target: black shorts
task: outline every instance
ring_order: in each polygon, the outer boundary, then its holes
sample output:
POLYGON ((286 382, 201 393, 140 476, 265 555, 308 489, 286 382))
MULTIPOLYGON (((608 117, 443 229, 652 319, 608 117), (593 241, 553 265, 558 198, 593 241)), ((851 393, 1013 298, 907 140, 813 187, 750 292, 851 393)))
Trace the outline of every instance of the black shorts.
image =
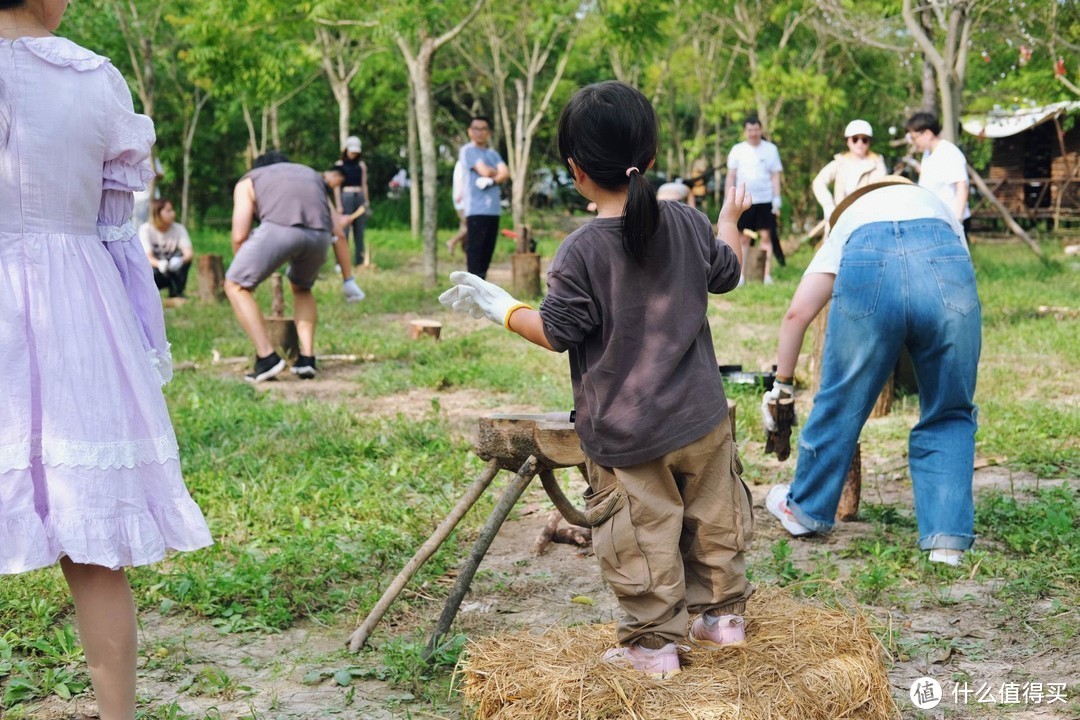
POLYGON ((760 203, 754 204, 742 214, 738 221, 737 226, 740 231, 749 230, 757 231, 766 230, 775 233, 776 217, 772 211, 772 204, 771 203, 760 203))

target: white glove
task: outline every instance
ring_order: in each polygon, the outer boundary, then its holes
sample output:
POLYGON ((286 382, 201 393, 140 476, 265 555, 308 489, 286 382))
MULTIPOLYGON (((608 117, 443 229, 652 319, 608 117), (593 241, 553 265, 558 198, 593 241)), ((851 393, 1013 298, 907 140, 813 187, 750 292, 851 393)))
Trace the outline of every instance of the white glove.
POLYGON ((459 271, 450 274, 450 280, 457 284, 439 296, 440 303, 456 311, 466 313, 477 319, 484 317, 507 328, 510 316, 516 309, 532 307, 517 300, 500 287, 467 272, 459 271))
POLYGON ((792 398, 794 393, 793 384, 787 384, 774 382, 772 389, 765 393, 761 405, 761 411, 764 428, 768 432, 775 432, 777 428, 776 422, 769 411, 769 405, 781 398, 792 398))
POLYGON ((494 181, 492 178, 483 176, 476 178, 475 185, 479 190, 484 190, 494 185, 494 181))
POLYGON ((183 260, 181 256, 174 256, 168 260, 167 266, 170 272, 177 272, 182 269, 183 264, 183 260))
POLYGON ((773 196, 771 203, 772 207, 772 212, 777 215, 780 211, 782 206, 782 200, 780 196, 773 196))
POLYGON ((156 267, 159 273, 164 274, 168 272, 169 267, 167 259, 161 259, 156 262, 156 267))

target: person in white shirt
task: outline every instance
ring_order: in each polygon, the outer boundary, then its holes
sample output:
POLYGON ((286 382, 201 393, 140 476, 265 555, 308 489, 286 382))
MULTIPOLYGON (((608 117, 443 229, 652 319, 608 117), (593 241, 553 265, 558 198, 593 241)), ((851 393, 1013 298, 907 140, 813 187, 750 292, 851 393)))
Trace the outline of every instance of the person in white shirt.
MULTIPOLYGON (((780 191, 780 174, 783 169, 776 145, 764 139, 762 124, 756 116, 748 116, 744 122, 744 141, 735 145, 728 155, 728 172, 725 184, 725 189, 745 185, 754 203, 739 219, 739 228, 742 233, 743 255, 746 259, 751 239, 747 231, 756 232, 765 251, 764 283, 772 284, 770 269, 773 244, 782 203, 780 191)), ((745 282, 745 273, 739 283, 745 282)))
POLYGON ((188 232, 184 226, 176 221, 176 212, 171 200, 158 198, 150 202, 150 219, 139 227, 138 234, 145 253, 153 269, 155 284, 160 289, 167 289, 169 297, 183 297, 189 272, 193 257, 193 248, 188 232))
POLYGON ((916 152, 922 153, 918 184, 934 193, 952 210, 963 225, 965 232, 969 229, 971 212, 968 205, 969 191, 969 180, 966 159, 962 151, 953 143, 940 137, 941 126, 936 116, 925 111, 913 114, 905 125, 908 140, 916 152))
POLYGON ((933 193, 899 176, 891 176, 855 191, 837 206, 830 218, 832 230, 806 270, 780 327, 776 381, 761 403, 766 431, 777 430, 767 404, 793 396, 793 375, 807 326, 832 298, 822 364, 820 387, 810 415, 798 438, 799 456, 793 483, 773 486, 766 499, 766 507, 794 537, 830 531, 862 427, 903 348, 908 348, 919 383, 920 418, 909 437, 909 465, 913 485, 920 549, 928 551, 930 561, 957 565, 974 540, 972 483, 977 409, 973 402, 981 344, 981 310, 971 261, 961 226, 953 211, 933 193))

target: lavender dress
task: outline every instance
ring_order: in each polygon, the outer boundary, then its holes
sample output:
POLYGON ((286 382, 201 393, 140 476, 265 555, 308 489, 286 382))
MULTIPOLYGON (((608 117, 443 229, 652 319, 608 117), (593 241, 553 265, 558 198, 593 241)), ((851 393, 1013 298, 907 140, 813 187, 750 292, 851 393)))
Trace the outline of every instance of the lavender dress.
POLYGON ((177 444, 160 387, 172 377, 160 297, 135 230, 129 223, 133 194, 152 176, 147 159, 155 137, 150 119, 134 113, 129 88, 109 61, 59 37, 0 40, 0 575, 52 565, 61 557, 111 568, 148 564, 163 558, 167 548, 190 551, 212 543, 203 515, 186 490, 180 470, 177 444))

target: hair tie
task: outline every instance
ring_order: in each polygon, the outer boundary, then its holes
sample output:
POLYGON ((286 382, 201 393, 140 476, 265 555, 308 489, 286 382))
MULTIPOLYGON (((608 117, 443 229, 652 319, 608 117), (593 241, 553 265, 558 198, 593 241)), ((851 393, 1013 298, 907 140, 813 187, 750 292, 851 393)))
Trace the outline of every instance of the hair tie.
POLYGON ((640 173, 640 172, 639 168, 635 167, 631 167, 626 170, 626 176, 629 178, 632 172, 636 172, 640 173))

